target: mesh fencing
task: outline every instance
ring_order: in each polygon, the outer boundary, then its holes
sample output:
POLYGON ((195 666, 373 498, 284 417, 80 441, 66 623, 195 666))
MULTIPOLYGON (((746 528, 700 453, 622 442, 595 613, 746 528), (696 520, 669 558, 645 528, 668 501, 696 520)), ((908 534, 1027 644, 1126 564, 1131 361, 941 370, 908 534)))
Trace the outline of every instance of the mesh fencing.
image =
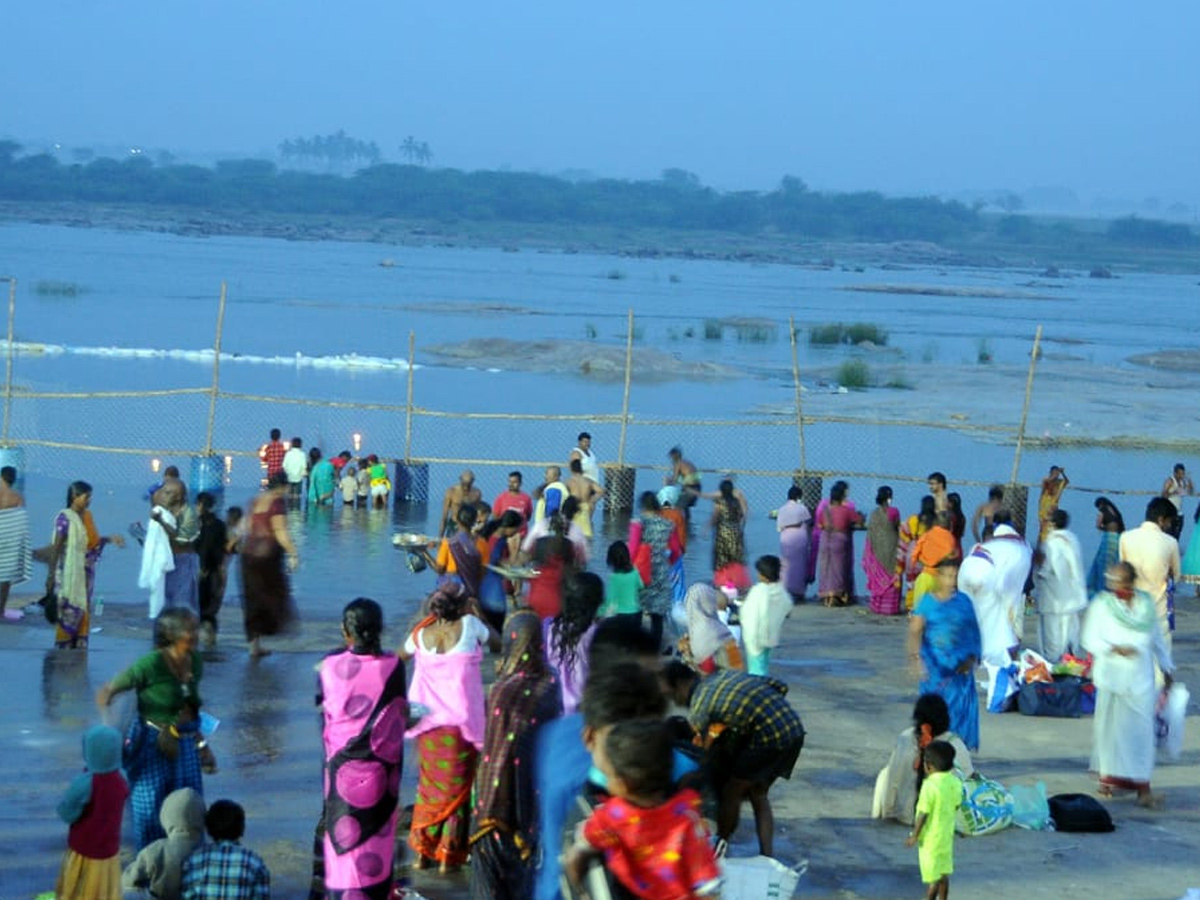
MULTIPOLYGON (((302 435, 305 447, 318 446, 328 455, 349 449, 355 456, 372 452, 391 462, 408 459, 426 464, 433 493, 454 482, 461 468, 473 468, 481 485, 501 490, 508 470, 523 470, 527 486, 538 483, 544 466, 563 465, 579 431, 587 430, 602 461, 634 470, 633 494, 661 487, 668 471, 667 450, 678 445, 701 471, 704 490, 714 492, 720 479, 731 476, 756 511, 778 507, 795 477, 805 474, 826 493, 831 480, 846 478, 860 507, 869 506, 877 484, 890 483, 902 510, 916 507, 931 468, 946 471, 954 488, 971 495, 966 512, 992 483, 1021 483, 1035 493, 1047 465, 1065 458, 1085 460, 1092 479, 1074 484, 1074 490, 1140 495, 1155 493, 1162 480, 1145 474, 1162 469, 1163 451, 1131 450, 1127 456, 1146 457, 1136 465, 1110 465, 1110 447, 1065 449, 1024 437, 1020 396, 1004 398, 990 426, 959 422, 919 422, 897 417, 799 415, 794 402, 728 419, 703 416, 705 382, 687 388, 693 399, 671 418, 637 413, 639 392, 646 390, 635 371, 587 391, 591 412, 566 412, 567 402, 548 403, 548 414, 504 409, 505 401, 482 392, 477 396, 443 395, 437 408, 416 402, 376 403, 337 400, 328 389, 311 396, 270 396, 219 390, 198 366, 193 382, 151 391, 120 390, 129 382, 127 361, 93 361, 87 392, 72 391, 70 363, 40 360, 38 388, 21 381, 23 357, 17 357, 5 400, 4 441, 23 450, 26 469, 47 477, 124 485, 145 483, 154 460, 185 466, 187 458, 209 453, 223 457, 227 486, 250 491, 263 475, 256 455, 271 424, 287 423, 284 438, 302 435), (1014 457, 1021 442, 1023 455, 1014 480, 1014 457), (495 410, 471 409, 472 399, 495 410)), ((758 366, 800 375, 787 340, 753 347, 758 366)), ((787 396, 801 398, 814 386, 791 383, 787 396)), ((547 376, 554 391, 570 391, 562 376, 547 376)), ((410 373, 419 399, 422 372, 410 373)))

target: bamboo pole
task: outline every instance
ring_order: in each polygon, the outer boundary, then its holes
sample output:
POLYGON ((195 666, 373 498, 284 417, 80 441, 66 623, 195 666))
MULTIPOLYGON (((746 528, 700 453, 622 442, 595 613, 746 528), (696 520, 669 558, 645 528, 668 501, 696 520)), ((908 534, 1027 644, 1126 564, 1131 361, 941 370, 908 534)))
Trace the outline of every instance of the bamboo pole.
POLYGON ((1043 326, 1039 324, 1036 331, 1028 373, 1023 408, 1018 431, 1010 484, 1016 484, 1018 477, 1021 458, 1025 437, 1027 422, 1036 367, 1040 352, 1040 343, 1042 335, 1043 326))
POLYGON ((8 446, 13 387, 14 335, 15 306, 17 281, 15 277, 9 277, 9 294, 6 366, 5 395, 2 434, 0 440, 3 446, 8 446))
POLYGON ((409 340, 407 383, 406 418, 404 462, 408 464, 411 460, 412 422, 413 414, 414 378, 415 350, 415 331, 410 331, 409 340))
POLYGON ((798 435, 799 449, 800 470, 803 474, 807 470, 804 426, 802 412, 801 385, 795 322, 793 317, 789 317, 789 327, 791 346, 793 376, 794 380, 795 411, 798 435))
POLYGON ((627 338, 622 413, 618 452, 618 466, 624 466, 626 441, 629 419, 629 409, 633 356, 634 315, 632 308, 629 308, 627 318, 627 338))
POLYGON ((213 438, 217 403, 219 392, 219 372, 223 331, 223 325, 227 296, 227 288, 226 281, 221 281, 220 294, 214 349, 213 371, 210 398, 210 406, 207 425, 205 451, 205 456, 211 456, 213 449, 213 438))

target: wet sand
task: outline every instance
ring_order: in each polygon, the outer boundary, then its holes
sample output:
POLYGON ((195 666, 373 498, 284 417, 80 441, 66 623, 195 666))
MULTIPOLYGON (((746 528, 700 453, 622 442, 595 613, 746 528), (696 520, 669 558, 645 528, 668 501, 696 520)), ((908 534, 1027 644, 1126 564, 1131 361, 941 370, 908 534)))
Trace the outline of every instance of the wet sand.
MULTIPOLYGON (((802 716, 809 736, 794 777, 772 790, 777 822, 777 854, 786 862, 811 861, 798 896, 845 900, 923 896, 914 851, 904 848, 905 826, 868 820, 873 781, 910 711, 916 688, 904 673, 904 618, 873 618, 863 608, 829 611, 810 602, 794 610, 771 668, 791 686, 790 697, 802 716)), ((273 872, 273 897, 306 897, 313 827, 320 809, 321 738, 314 708, 314 664, 338 642, 336 620, 309 614, 296 635, 270 642, 274 655, 251 662, 240 639, 240 609, 226 604, 218 650, 208 655, 202 690, 207 708, 223 721, 213 741, 221 771, 204 782, 208 799, 235 798, 247 809, 246 844, 263 855, 273 872)), ((0 900, 21 900, 52 889, 67 832, 53 811, 64 787, 81 766, 79 737, 99 717, 91 698, 96 688, 149 647, 143 604, 119 602, 110 594, 89 654, 48 651, 53 633, 40 614, 18 623, 0 623, 0 671, 6 691, 0 749, 6 771, 0 789, 0 900)), ((1118 830, 1110 835, 1038 833, 1017 829, 957 842, 954 897, 989 899, 1018 895, 1037 900, 1104 897, 1174 900, 1200 881, 1200 729, 1193 721, 1180 762, 1159 767, 1153 783, 1166 795, 1166 809, 1146 812, 1124 798, 1107 803, 1118 830)), ((978 769, 1008 785, 1045 782, 1048 793, 1087 792, 1094 786, 1086 772, 1092 721, 1028 718, 1015 714, 983 716, 978 769)), ((1175 646, 1180 679, 1200 695, 1200 601, 1182 600, 1175 646)), ((429 898, 466 898, 466 878, 421 874, 413 885, 429 898)), ((732 856, 756 853, 748 806, 732 847, 732 856)), ((401 801, 412 803, 415 766, 409 749, 401 801)), ((400 643, 403 619, 389 608, 387 644, 400 643)), ((131 714, 131 699, 125 697, 113 707, 114 724, 131 714)), ((33 595, 18 592, 11 605, 24 605, 33 595)), ((123 856, 133 855, 127 832, 123 856)))

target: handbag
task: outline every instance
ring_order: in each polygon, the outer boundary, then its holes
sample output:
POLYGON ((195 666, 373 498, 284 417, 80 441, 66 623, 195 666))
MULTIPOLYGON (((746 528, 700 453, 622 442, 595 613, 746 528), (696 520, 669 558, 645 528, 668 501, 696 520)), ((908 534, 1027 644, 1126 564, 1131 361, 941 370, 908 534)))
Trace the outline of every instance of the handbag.
POLYGON ((37 602, 42 608, 45 617, 48 623, 53 625, 58 624, 59 615, 58 602, 58 598, 55 592, 51 590, 37 602))
POLYGON ((1022 684, 1018 697, 1018 708, 1021 715, 1050 717, 1077 718, 1082 715, 1082 707, 1083 679, 1077 676, 1058 676, 1051 682, 1034 682, 1022 684))

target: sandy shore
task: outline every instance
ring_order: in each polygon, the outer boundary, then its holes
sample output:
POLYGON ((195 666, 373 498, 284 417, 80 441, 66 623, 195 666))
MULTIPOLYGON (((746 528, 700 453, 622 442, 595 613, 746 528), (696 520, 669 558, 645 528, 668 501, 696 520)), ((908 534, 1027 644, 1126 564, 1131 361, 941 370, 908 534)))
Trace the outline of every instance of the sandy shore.
MULTIPOLYGON (((904 848, 904 826, 868 820, 873 781, 910 711, 916 688, 904 674, 904 620, 872 617, 864 609, 828 610, 810 603, 794 609, 772 668, 788 683, 809 735, 795 777, 772 791, 778 824, 777 852, 784 861, 810 860, 800 896, 843 900, 922 896, 914 852, 904 848)), ((226 608, 219 648, 209 655, 203 687, 207 707, 223 721, 214 743, 222 770, 205 781, 208 798, 234 797, 248 809, 247 844, 263 854, 274 872, 274 897, 301 898, 306 894, 312 830, 320 805, 320 740, 313 703, 315 662, 336 643, 336 622, 309 615, 296 635, 274 642, 275 655, 254 663, 243 653, 238 609, 226 608)), ((48 651, 51 629, 39 616, 0 625, 0 666, 6 690, 0 748, 8 773, 0 785, 0 844, 9 849, 0 863, 0 899, 17 900, 51 888, 67 832, 52 811, 60 793, 80 764, 78 741, 81 731, 99 717, 89 698, 99 685, 145 649, 149 629, 141 606, 109 601, 89 655, 48 651)), ((1192 727, 1180 762, 1159 767, 1154 784, 1167 795, 1164 811, 1144 811, 1125 799, 1108 803, 1118 830, 1110 835, 1039 833, 1017 829, 957 842, 954 896, 985 900, 1018 895, 1035 900, 1106 897, 1175 900, 1200 879, 1200 730, 1192 727)), ((1089 791, 1093 785, 1086 772, 1092 721, 984 715, 978 769, 1007 784, 1045 783, 1048 793, 1089 791)), ((1182 604, 1175 647, 1180 681, 1200 687, 1200 603, 1189 597, 1182 604)), ((413 883, 429 898, 464 898, 466 879, 422 875, 413 883)), ((734 856, 755 853, 751 823, 745 817, 734 842, 734 856)), ((415 767, 410 750, 402 791, 405 803, 412 802, 415 767)), ((390 643, 399 643, 402 617, 396 617, 389 632, 390 643)), ((114 712, 129 715, 128 701, 114 712)))

